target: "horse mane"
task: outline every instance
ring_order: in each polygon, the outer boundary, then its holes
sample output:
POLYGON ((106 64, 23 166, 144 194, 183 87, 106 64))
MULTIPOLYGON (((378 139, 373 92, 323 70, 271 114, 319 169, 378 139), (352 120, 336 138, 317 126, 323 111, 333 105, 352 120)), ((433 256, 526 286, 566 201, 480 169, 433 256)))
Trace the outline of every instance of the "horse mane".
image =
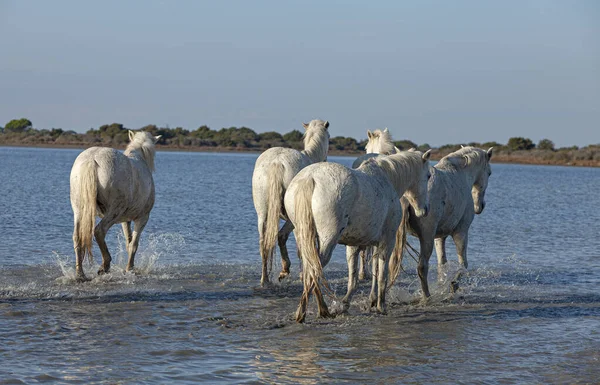
POLYGON ((420 173, 423 166, 423 153, 419 151, 402 151, 391 155, 375 157, 364 163, 366 165, 371 164, 375 164, 381 168, 386 174, 392 183, 397 188, 407 189, 406 182, 415 179, 416 173, 420 173))
POLYGON ((315 161, 324 161, 327 156, 329 145, 329 136, 325 121, 319 120, 312 120, 310 123, 304 134, 304 149, 302 152, 315 161))
POLYGON ((440 168, 454 167, 458 169, 464 168, 471 165, 484 166, 488 161, 488 155, 484 150, 470 146, 465 146, 458 150, 447 155, 440 160, 438 164, 440 168))
POLYGON ((124 155, 128 156, 135 152, 138 152, 149 168, 153 173, 155 170, 154 164, 155 152, 155 146, 154 139, 151 134, 143 131, 137 131, 133 136, 130 142, 127 146, 124 155))
POLYGON ((379 154, 387 155, 397 153, 396 148, 392 139, 391 135, 387 129, 383 130, 378 129, 373 131, 371 138, 370 137, 369 142, 377 140, 379 141, 379 154))

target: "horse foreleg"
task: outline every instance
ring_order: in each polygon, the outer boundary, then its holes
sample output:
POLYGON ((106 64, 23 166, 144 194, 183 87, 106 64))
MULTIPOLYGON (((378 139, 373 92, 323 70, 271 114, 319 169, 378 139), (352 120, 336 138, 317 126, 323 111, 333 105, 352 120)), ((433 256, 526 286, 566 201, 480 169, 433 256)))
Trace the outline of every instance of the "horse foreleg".
POLYGON ((365 278, 365 274, 366 254, 366 250, 364 247, 360 249, 359 257, 358 278, 360 280, 364 280, 365 278))
POLYGON ((447 237, 443 237, 441 238, 436 238, 434 242, 435 242, 435 247, 438 263, 438 281, 442 281, 444 277, 443 272, 443 267, 447 262, 446 254, 445 243, 447 237))
POLYGON ((468 233, 466 232, 462 233, 456 233, 452 235, 453 240, 455 244, 458 257, 459 264, 463 266, 466 270, 468 267, 467 255, 468 233))
POLYGON ((141 234, 147 223, 149 216, 146 216, 138 219, 134 222, 134 228, 131 241, 128 245, 128 251, 129 257, 127 266, 125 271, 130 271, 134 269, 134 259, 138 248, 139 240, 141 234))
POLYGON ((385 299, 387 287, 387 280, 388 274, 387 270, 389 257, 393 251, 395 233, 392 233, 388 241, 378 246, 372 258, 376 260, 378 265, 377 274, 378 287, 377 302, 377 311, 382 314, 386 314, 386 306, 385 299))
POLYGON ((370 306, 371 308, 377 305, 377 292, 376 294, 377 287, 377 280, 379 268, 379 266, 375 257, 372 257, 371 262, 372 260, 372 269, 371 273, 372 277, 372 284, 370 293, 369 298, 370 302, 370 306))
POLYGON ((422 292, 423 301, 430 297, 430 293, 428 285, 428 276, 429 260, 433 251, 433 246, 434 240, 422 235, 420 239, 420 251, 418 265, 418 275, 420 280, 422 292))
MULTIPOLYGON (((467 255, 468 233, 464 232, 465 233, 458 233, 453 235, 453 239, 455 243, 459 263, 467 270, 468 264, 467 255)), ((458 282, 460 278, 462 271, 458 271, 454 277, 451 282, 451 291, 454 292, 458 291, 459 283, 458 282)))
MULTIPOLYGON (((346 296, 342 300, 344 308, 343 311, 346 312, 350 305, 350 301, 356 289, 357 281, 356 277, 357 269, 357 260, 361 249, 359 247, 351 246, 346 246, 346 255, 348 266, 348 287, 346 296)), ((364 248, 362 250, 364 253, 364 248)))
POLYGON ((279 275, 279 282, 285 278, 289 275, 291 262, 290 261, 286 244, 290 234, 293 230, 293 224, 289 220, 284 223, 283 227, 279 230, 278 237, 278 243, 280 251, 282 263, 282 270, 279 275))
POLYGON ((132 238, 131 231, 131 221, 126 221, 128 222, 122 222, 122 228, 126 243, 127 248, 131 242, 132 238))

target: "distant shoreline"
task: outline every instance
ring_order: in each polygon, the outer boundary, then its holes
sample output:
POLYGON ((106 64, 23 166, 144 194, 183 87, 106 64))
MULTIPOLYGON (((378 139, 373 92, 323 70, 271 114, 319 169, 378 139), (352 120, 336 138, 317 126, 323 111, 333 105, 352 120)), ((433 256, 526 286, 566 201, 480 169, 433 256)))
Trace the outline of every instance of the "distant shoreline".
MULTIPOLYGON (((572 167, 600 167, 600 161, 592 160, 577 160, 561 161, 554 159, 543 159, 527 154, 508 154, 502 153, 493 155, 492 163, 535 165, 567 166, 572 167)), ((164 145, 157 145, 157 151, 174 152, 194 152, 217 153, 259 154, 265 151, 247 148, 222 147, 206 146, 187 146, 183 147, 164 145)), ((79 149, 83 150, 92 146, 81 144, 43 144, 39 143, 31 144, 10 144, 0 143, 0 147, 37 148, 68 149, 79 149)), ((358 151, 348 151, 330 150, 329 155, 334 156, 357 157, 364 154, 364 152, 358 151)), ((440 160, 446 153, 441 153, 436 149, 432 149, 432 160, 440 160)), ((117 148, 124 149, 125 145, 117 148)))

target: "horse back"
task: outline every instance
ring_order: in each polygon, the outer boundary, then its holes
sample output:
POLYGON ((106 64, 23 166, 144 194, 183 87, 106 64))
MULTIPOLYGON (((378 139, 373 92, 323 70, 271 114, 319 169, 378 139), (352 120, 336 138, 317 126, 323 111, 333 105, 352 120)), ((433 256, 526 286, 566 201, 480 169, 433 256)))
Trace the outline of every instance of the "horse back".
POLYGON ((151 171, 142 159, 135 156, 130 157, 126 156, 121 152, 111 148, 95 147, 87 150, 83 153, 85 161, 95 163, 97 175, 97 204, 101 215, 113 210, 119 213, 122 220, 134 220, 149 213, 153 206, 155 197, 154 183, 151 171))

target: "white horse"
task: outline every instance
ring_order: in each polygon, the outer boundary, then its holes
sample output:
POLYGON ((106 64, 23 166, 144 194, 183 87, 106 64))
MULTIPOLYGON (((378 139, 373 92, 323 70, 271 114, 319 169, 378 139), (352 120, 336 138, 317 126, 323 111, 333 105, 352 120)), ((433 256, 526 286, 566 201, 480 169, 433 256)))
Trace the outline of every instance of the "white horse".
POLYGON ((313 120, 309 124, 303 123, 305 129, 304 140, 304 151, 299 151, 288 148, 277 147, 269 149, 262 153, 256 161, 252 179, 252 193, 254 205, 258 216, 258 223, 260 254, 262 259, 262 268, 261 283, 262 287, 269 282, 269 267, 272 261, 276 240, 278 240, 282 261, 282 270, 279 276, 280 281, 289 274, 290 263, 286 245, 289 235, 293 229, 291 222, 287 219, 285 210, 283 206, 283 197, 292 179, 297 173, 308 165, 326 160, 329 146, 329 121, 313 120), (279 218, 287 221, 279 231, 279 218))
POLYGON ((92 259, 92 240, 94 236, 102 254, 103 263, 97 274, 107 273, 110 268, 111 257, 105 242, 106 233, 111 226, 121 222, 127 245, 128 258, 127 271, 134 269, 134 259, 138 246, 139 238, 148 220, 155 198, 154 184, 152 174, 154 170, 155 143, 161 136, 154 137, 148 132, 137 132, 129 131, 130 142, 124 153, 111 148, 93 147, 82 152, 75 160, 70 175, 70 198, 74 216, 74 226, 73 239, 76 256, 76 280, 81 281, 87 280, 83 271, 82 264, 86 254, 92 259), (95 226, 95 216, 102 217, 101 221, 95 226), (133 234, 131 232, 131 221, 135 222, 133 234))
POLYGON ((393 281, 398 274, 402 263, 402 252, 406 245, 406 230, 418 237, 420 242, 420 250, 418 262, 418 274, 420 279, 423 299, 429 298, 430 294, 427 280, 429 260, 434 246, 434 239, 438 263, 438 271, 441 272, 442 265, 446 263, 445 241, 448 236, 452 236, 455 243, 459 262, 464 268, 468 268, 467 253, 468 231, 475 214, 480 214, 485 206, 484 198, 491 170, 490 163, 493 147, 487 150, 471 147, 465 147, 444 157, 432 169, 432 176, 429 183, 430 214, 426 217, 422 217, 410 207, 410 201, 404 198, 401 199, 403 213, 402 220, 397 236, 397 244, 398 250, 390 261, 390 280, 393 281))
POLYGON ((429 152, 402 152, 397 154, 370 160, 355 170, 336 163, 320 163, 305 167, 292 181, 285 196, 285 209, 292 223, 303 267, 303 294, 296 315, 297 322, 304 322, 310 292, 315 291, 320 317, 326 317, 330 315, 321 293, 321 284, 324 280, 322 268, 329 262, 334 248, 338 243, 357 247, 347 247, 347 255, 349 268, 348 293, 343 299, 346 310, 356 286, 357 255, 360 246, 376 246, 373 260, 378 262, 378 278, 371 289, 371 301, 377 300, 377 311, 385 312, 386 267, 388 258, 394 249, 395 235, 401 220, 401 208, 399 197, 406 192, 416 209, 417 215, 426 215, 428 211, 427 182, 429 175, 429 152), (378 294, 374 294, 377 282, 378 294))
MULTIPOLYGON (((395 145, 387 127, 383 131, 378 129, 373 131, 367 130, 368 141, 365 147, 366 151, 366 155, 362 155, 355 160, 352 165, 352 169, 357 169, 361 164, 369 159, 379 156, 377 154, 388 155, 397 153, 401 151, 395 145)), ((361 248, 360 254, 358 274, 358 279, 363 280, 365 276, 365 267, 367 258, 371 256, 373 251, 371 247, 364 248, 361 248)))

